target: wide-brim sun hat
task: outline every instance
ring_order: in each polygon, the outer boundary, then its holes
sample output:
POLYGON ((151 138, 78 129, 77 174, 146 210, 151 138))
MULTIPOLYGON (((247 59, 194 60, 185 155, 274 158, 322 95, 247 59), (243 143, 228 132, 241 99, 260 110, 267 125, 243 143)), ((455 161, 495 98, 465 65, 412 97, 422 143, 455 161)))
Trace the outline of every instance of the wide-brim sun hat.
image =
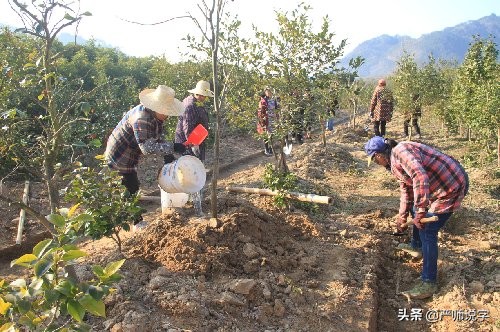
POLYGON ((171 88, 167 86, 163 85, 159 85, 156 89, 146 89, 140 92, 139 97, 141 103, 147 108, 157 113, 170 116, 178 116, 183 114, 185 109, 182 102, 174 97, 176 92, 171 88))
POLYGON ((387 145, 385 142, 384 138, 379 136, 373 136, 365 145, 365 151, 368 156, 368 166, 370 166, 370 164, 375 153, 383 152, 387 149, 387 145))
POLYGON ((202 80, 200 80, 196 85, 196 86, 194 89, 190 90, 188 90, 188 92, 199 95, 201 95, 209 97, 214 97, 214 95, 212 91, 210 90, 210 86, 209 82, 202 80))

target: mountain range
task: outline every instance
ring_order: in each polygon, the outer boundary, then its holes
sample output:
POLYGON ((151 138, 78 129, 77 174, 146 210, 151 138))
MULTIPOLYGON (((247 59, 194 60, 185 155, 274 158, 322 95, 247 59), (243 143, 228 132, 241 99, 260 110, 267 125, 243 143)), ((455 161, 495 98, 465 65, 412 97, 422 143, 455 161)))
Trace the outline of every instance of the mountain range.
POLYGON ((360 68, 358 73, 360 77, 369 78, 378 78, 390 75, 395 69, 398 61, 405 51, 414 56, 417 63, 422 64, 428 62, 428 57, 431 53, 435 59, 442 59, 452 61, 462 62, 472 40, 474 35, 478 35, 483 38, 491 36, 495 37, 494 41, 498 44, 497 36, 500 36, 500 17, 493 14, 482 18, 465 22, 452 27, 422 35, 418 38, 414 38, 407 36, 394 36, 384 35, 365 41, 360 44, 352 51, 342 58, 341 65, 347 67, 350 59, 359 56, 365 58, 365 62, 360 68))

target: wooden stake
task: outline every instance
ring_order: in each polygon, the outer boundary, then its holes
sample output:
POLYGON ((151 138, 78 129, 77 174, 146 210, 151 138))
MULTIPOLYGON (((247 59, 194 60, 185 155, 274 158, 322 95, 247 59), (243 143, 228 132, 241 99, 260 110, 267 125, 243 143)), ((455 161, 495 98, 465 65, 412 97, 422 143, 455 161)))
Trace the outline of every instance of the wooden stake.
MULTIPOLYGON (((25 209, 21 209, 19 219, 17 234, 16 240, 16 244, 21 244, 23 229, 24 229, 24 225, 26 213, 25 209)), ((23 199, 22 199, 24 204, 28 205, 29 191, 30 182, 29 181, 25 181, 24 193, 23 194, 23 199)))
MULTIPOLYGON (((323 204, 329 204, 332 202, 332 198, 327 196, 322 196, 313 194, 309 194, 294 192, 288 192, 286 195, 287 198, 289 198, 301 201, 318 203, 323 204)), ((279 194, 279 192, 268 189, 252 188, 242 187, 236 187, 230 186, 225 188, 227 191, 247 193, 254 193, 258 194, 263 195, 275 196, 279 194)))

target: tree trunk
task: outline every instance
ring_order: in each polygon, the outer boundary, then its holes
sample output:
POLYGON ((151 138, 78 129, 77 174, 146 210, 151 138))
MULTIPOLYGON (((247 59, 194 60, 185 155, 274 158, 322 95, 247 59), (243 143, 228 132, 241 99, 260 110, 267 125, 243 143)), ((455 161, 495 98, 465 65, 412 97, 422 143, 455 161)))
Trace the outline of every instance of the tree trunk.
POLYGON ((353 112, 353 128, 357 127, 356 126, 356 122, 357 110, 357 103, 355 99, 353 102, 354 109, 353 112))
POLYGON ((500 167, 500 127, 498 128, 497 129, 497 166, 500 167))
POLYGON ((220 112, 221 104, 219 99, 220 95, 218 77, 218 42, 220 18, 218 15, 219 9, 214 7, 217 13, 216 22, 216 27, 213 26, 213 22, 211 19, 212 35, 211 43, 212 53, 212 72, 213 78, 214 100, 214 111, 216 116, 215 131, 214 154, 214 160, 211 187, 211 217, 216 219, 218 210, 217 193, 217 187, 219 167, 220 143, 220 112))
POLYGON ((44 155, 44 160, 43 164, 44 170, 44 179, 47 187, 50 209, 51 213, 56 213, 59 205, 59 192, 58 187, 56 183, 53 179, 55 173, 54 168, 54 158, 53 154, 49 151, 45 150, 44 155))

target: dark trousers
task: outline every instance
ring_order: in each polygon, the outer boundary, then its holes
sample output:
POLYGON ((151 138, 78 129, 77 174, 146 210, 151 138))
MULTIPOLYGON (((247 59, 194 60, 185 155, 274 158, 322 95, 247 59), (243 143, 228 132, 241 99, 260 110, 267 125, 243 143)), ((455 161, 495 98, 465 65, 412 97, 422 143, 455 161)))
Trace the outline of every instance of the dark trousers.
POLYGON ((138 177, 137 172, 133 172, 131 173, 119 173, 122 177, 122 183, 126 188, 131 196, 137 193, 139 189, 139 181, 138 177))
POLYGON ((379 121, 375 121, 373 122, 374 134, 377 136, 385 136, 386 130, 386 122, 385 120, 381 120, 379 121))
MULTIPOLYGON (((414 130, 414 134, 420 135, 420 128, 418 123, 418 119, 417 117, 413 117, 411 120, 411 124, 412 124, 414 130)), ((407 137, 409 133, 410 119, 406 119, 404 122, 404 133, 407 137)))
MULTIPOLYGON (((131 173, 119 173, 122 177, 122 183, 126 188, 129 194, 132 195, 136 194, 139 190, 139 182, 137 172, 133 172, 131 173)), ((134 225, 142 221, 143 220, 142 215, 139 215, 135 220, 131 220, 134 225)))

